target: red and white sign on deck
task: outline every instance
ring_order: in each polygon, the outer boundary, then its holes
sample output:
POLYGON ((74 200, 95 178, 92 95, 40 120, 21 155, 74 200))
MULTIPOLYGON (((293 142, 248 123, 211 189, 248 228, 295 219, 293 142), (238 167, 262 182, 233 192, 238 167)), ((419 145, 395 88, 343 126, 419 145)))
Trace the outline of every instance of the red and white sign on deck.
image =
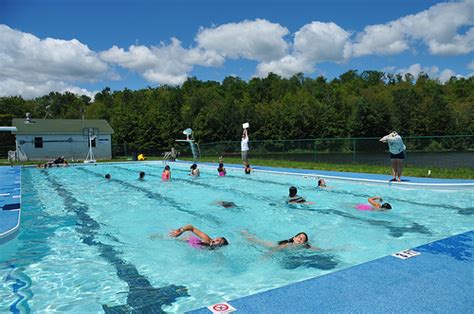
POLYGON ((207 307, 212 313, 217 314, 221 314, 228 313, 236 311, 236 309, 232 306, 229 304, 225 302, 221 302, 223 303, 218 303, 207 307))

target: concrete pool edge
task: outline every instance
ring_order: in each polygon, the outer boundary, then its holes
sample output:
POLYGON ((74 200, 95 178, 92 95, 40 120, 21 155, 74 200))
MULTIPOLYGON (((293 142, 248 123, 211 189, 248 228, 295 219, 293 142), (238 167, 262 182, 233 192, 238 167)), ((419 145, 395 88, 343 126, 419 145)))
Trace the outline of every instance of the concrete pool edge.
MULTIPOLYGON (((474 230, 463 233, 413 248, 422 254, 403 261, 390 255, 351 267, 303 281, 233 300, 226 301, 240 312, 251 313, 355 312, 467 312, 474 307, 474 271, 474 230)), ((191 313, 211 313, 206 307, 188 312, 191 313)))
MULTIPOLYGON (((335 179, 338 180, 355 181, 371 183, 384 184, 391 186, 406 187, 421 187, 444 188, 470 188, 474 189, 474 180, 464 179, 431 178, 421 177, 406 177, 400 182, 389 182, 390 175, 364 173, 331 171, 323 170, 314 170, 298 168, 289 168, 262 166, 253 166, 252 169, 257 172, 265 172, 276 173, 286 175, 294 175, 335 179)), ((84 164, 78 163, 69 165, 73 167, 80 166, 78 167, 118 164, 148 164, 164 166, 164 162, 157 160, 151 161, 135 161, 113 162, 104 162, 92 164, 84 164)), ((225 167, 233 170, 240 169, 243 171, 243 166, 239 164, 225 164, 225 167)), ((197 162, 199 165, 209 167, 217 167, 218 163, 204 162, 197 162)), ((182 160, 177 160, 174 162, 167 162, 167 164, 177 163, 178 164, 192 164, 192 161, 182 160)), ((37 167, 34 165, 25 165, 24 167, 32 168, 37 167)))
MULTIPOLYGON (((277 174, 307 176, 325 178, 340 180, 384 184, 391 186, 408 187, 422 187, 445 188, 470 188, 474 189, 474 180, 458 179, 425 178, 421 177, 405 177, 402 182, 389 182, 390 175, 347 172, 343 172, 320 170, 314 170, 294 168, 288 168, 261 166, 252 167, 255 171, 260 172, 279 173, 277 174)), ((243 165, 233 164, 225 164, 226 168, 237 169, 243 169, 243 165)), ((204 165, 208 167, 217 167, 217 163, 199 162, 199 165, 204 165)), ((189 161, 177 160, 176 163, 185 164, 193 164, 189 161)))

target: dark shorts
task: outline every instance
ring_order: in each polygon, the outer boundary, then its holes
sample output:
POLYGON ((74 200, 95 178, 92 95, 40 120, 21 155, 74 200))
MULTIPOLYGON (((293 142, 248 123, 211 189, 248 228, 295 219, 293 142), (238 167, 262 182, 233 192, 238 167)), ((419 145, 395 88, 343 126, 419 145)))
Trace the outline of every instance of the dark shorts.
POLYGON ((404 151, 401 152, 397 154, 394 154, 390 153, 390 159, 403 159, 405 158, 405 154, 404 151))
POLYGON ((248 151, 241 151, 242 160, 245 162, 248 162, 248 151))

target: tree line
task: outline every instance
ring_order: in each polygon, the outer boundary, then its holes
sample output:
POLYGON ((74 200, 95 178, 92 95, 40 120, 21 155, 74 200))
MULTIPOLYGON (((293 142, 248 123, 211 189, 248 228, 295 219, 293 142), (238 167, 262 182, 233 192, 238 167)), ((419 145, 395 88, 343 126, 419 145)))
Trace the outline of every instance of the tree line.
MULTIPOLYGON (((474 134, 474 78, 452 78, 444 84, 423 73, 416 78, 410 74, 403 75, 372 71, 359 72, 351 70, 331 80, 322 77, 312 78, 299 74, 286 79, 271 73, 265 78, 255 78, 245 81, 237 77, 227 77, 222 82, 212 81, 201 81, 194 77, 189 78, 180 86, 163 86, 133 91, 127 88, 116 92, 107 87, 95 95, 94 99, 69 93, 52 92, 47 95, 29 100, 18 97, 0 97, 0 125, 10 125, 13 117, 23 118, 28 111, 34 118, 55 118, 80 119, 84 113, 86 119, 107 119, 114 130, 113 145, 125 145, 132 150, 169 149, 177 138, 183 138, 182 130, 189 127, 193 129, 197 142, 204 143, 240 139, 243 122, 250 122, 251 139, 288 139, 381 136, 394 129, 404 136, 474 134)), ((13 137, 7 134, 0 134, 0 145, 12 145, 13 137)))

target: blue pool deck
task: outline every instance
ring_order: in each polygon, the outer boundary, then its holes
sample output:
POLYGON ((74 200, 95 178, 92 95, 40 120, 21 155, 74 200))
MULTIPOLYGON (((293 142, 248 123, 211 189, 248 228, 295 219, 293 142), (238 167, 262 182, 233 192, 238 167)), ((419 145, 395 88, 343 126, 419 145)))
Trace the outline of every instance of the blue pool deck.
POLYGON ((0 240, 0 244, 11 239, 19 228, 21 216, 21 167, 0 167, 0 240))

